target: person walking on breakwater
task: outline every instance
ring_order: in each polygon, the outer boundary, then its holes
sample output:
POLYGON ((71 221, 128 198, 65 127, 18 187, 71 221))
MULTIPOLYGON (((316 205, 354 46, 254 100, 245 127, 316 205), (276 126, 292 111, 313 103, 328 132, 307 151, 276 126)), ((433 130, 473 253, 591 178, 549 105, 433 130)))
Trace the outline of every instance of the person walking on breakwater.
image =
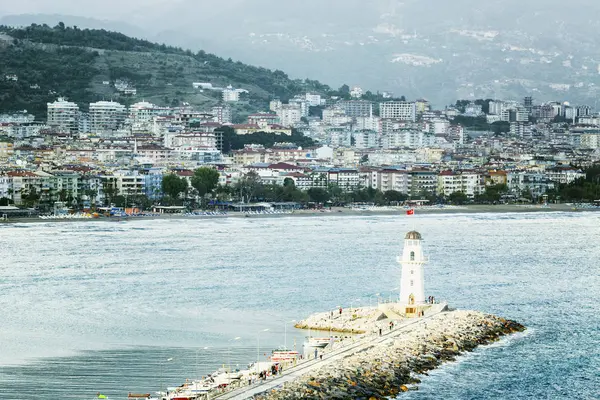
POLYGON ((318 351, 316 348, 314 354, 314 359, 316 360, 318 355, 318 351))

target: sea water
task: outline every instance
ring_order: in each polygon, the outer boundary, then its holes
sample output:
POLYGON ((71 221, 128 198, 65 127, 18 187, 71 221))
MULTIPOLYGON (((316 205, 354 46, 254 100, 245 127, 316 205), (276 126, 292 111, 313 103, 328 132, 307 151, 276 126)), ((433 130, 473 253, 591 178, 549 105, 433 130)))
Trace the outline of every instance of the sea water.
POLYGON ((397 296, 401 269, 394 259, 401 252, 405 233, 415 227, 424 236, 424 251, 431 261, 426 266, 426 294, 449 302, 453 307, 480 310, 516 320, 526 325, 529 331, 479 349, 423 377, 419 391, 401 395, 408 399, 600 399, 600 268, 600 249, 596 243, 600 233, 600 213, 533 213, 529 214, 458 214, 403 216, 329 216, 307 217, 137 220, 117 222, 90 222, 17 224, 0 226, 0 399, 93 399, 98 391, 113 399, 125 399, 128 392, 151 393, 209 373, 224 365, 240 368, 285 344, 301 351, 306 332, 294 330, 292 322, 318 311, 377 303, 377 299, 397 296))

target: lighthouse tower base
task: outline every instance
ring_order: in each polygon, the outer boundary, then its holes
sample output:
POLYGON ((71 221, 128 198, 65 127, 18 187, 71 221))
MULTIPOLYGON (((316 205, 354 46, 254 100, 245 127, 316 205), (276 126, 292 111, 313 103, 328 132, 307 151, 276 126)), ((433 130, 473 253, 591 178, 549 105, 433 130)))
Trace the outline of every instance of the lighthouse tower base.
POLYGON ((444 311, 447 309, 447 304, 443 303, 427 304, 429 303, 417 304, 409 304, 396 302, 388 303, 378 303, 378 310, 385 314, 390 319, 395 320, 409 318, 417 318, 421 316, 429 315, 430 313, 444 311))
POLYGON ((426 316, 432 313, 436 313, 448 310, 448 305, 445 301, 441 303, 429 303, 415 304, 397 303, 396 309, 400 310, 404 318, 416 318, 426 316))
POLYGON ((401 307, 404 311, 404 316, 407 318, 414 318, 424 316, 428 310, 432 309, 432 305, 428 304, 402 304, 401 307))

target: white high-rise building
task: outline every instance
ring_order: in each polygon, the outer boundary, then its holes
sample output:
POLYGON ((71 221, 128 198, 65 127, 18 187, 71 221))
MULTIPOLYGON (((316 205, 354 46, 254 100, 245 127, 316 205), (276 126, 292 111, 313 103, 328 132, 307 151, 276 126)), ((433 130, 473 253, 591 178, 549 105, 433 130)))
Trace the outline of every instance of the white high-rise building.
POLYGON ((417 305, 425 303, 424 278, 424 266, 427 260, 423 254, 422 245, 422 237, 420 233, 415 231, 407 232, 405 237, 403 254, 396 260, 402 265, 400 291, 400 303, 408 305, 417 305))
POLYGON ((318 106, 322 105, 323 101, 320 95, 318 94, 306 93, 305 95, 305 99, 308 101, 310 106, 318 106))
POLYGON ((324 124, 329 125, 336 126, 344 124, 351 123, 352 122, 352 118, 346 115, 344 111, 337 107, 330 107, 323 110, 322 115, 322 120, 324 124))
POLYGON ((361 149, 371 148, 375 148, 379 147, 378 140, 379 136, 377 132, 372 130, 361 130, 352 132, 352 136, 354 139, 354 147, 361 149))
POLYGON ((282 106, 282 107, 277 113, 280 119, 282 125, 286 127, 290 127, 300 122, 302 117, 302 112, 301 107, 291 104, 287 104, 282 106))
POLYGON ((155 117, 171 115, 172 109, 168 107, 160 107, 148 102, 143 101, 131 105, 129 108, 129 117, 133 123, 141 123, 152 122, 155 117))
POLYGON ((222 93, 222 98, 224 102, 238 102, 241 94, 230 86, 229 87, 223 90, 222 93))
POLYGON ((221 105, 219 106, 214 106, 211 111, 214 116, 215 122, 222 124, 231 123, 233 118, 232 108, 228 105, 221 105))
POLYGON ((270 101, 270 105, 269 107, 270 111, 276 112, 276 113, 282 108, 283 104, 280 99, 275 99, 270 101))
POLYGON ((381 119, 375 116, 373 117, 359 117, 355 118, 355 122, 354 127, 356 130, 360 130, 364 129, 373 130, 381 134, 382 130, 381 119))
POLYGON ((47 123, 48 125, 70 133, 77 133, 79 129, 79 121, 80 115, 79 106, 75 103, 66 101, 64 98, 59 98, 58 100, 52 103, 47 103, 47 123))
POLYGON ((398 119, 406 121, 416 121, 416 103, 412 102, 398 101, 392 101, 380 103, 380 117, 386 119, 398 119))
POLYGON ((301 116, 304 117, 308 117, 309 115, 309 111, 310 105, 308 101, 303 98, 299 97, 295 97, 297 98, 290 99, 288 103, 291 105, 299 107, 301 111, 301 116))
POLYGON ((125 106, 117 102, 111 101, 99 101, 101 102, 91 103, 89 108, 90 130, 93 133, 98 133, 114 131, 120 129, 124 122, 127 115, 127 110, 125 106))

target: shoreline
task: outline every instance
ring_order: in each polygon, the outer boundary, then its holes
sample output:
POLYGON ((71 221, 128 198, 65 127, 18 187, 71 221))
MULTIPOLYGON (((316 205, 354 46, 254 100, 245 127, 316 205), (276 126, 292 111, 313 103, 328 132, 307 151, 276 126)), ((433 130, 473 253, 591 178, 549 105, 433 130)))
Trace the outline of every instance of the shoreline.
MULTIPOLYGON (((234 212, 225 215, 207 216, 191 216, 180 214, 168 214, 148 216, 124 217, 112 217, 69 219, 43 219, 36 217, 18 217, 10 218, 6 221, 0 220, 0 225, 8 225, 18 223, 62 223, 95 221, 108 222, 122 222, 140 220, 178 220, 182 219, 201 220, 210 220, 228 218, 272 218, 295 217, 307 217, 356 216, 406 216, 406 207, 389 207, 378 210, 356 210, 339 207, 335 207, 328 211, 311 210, 295 210, 291 213, 271 214, 250 214, 234 212)), ((511 214, 534 213, 550 213, 563 212, 572 213, 595 212, 600 211, 600 207, 578 208, 572 204, 552 204, 547 206, 517 205, 477 205, 433 207, 414 207, 415 215, 424 214, 428 215, 437 214, 511 214)))
POLYGON ((417 375, 422 375, 446 362, 455 360, 458 355, 473 351, 477 346, 495 343, 504 336, 527 330, 524 326, 516 322, 492 315, 474 311, 444 311, 419 321, 408 329, 399 329, 397 333, 388 339, 375 343, 322 367, 310 371, 285 384, 266 393, 255 395, 254 399, 275 400, 308 398, 384 400, 410 390, 418 390, 417 384, 421 382, 417 375))

